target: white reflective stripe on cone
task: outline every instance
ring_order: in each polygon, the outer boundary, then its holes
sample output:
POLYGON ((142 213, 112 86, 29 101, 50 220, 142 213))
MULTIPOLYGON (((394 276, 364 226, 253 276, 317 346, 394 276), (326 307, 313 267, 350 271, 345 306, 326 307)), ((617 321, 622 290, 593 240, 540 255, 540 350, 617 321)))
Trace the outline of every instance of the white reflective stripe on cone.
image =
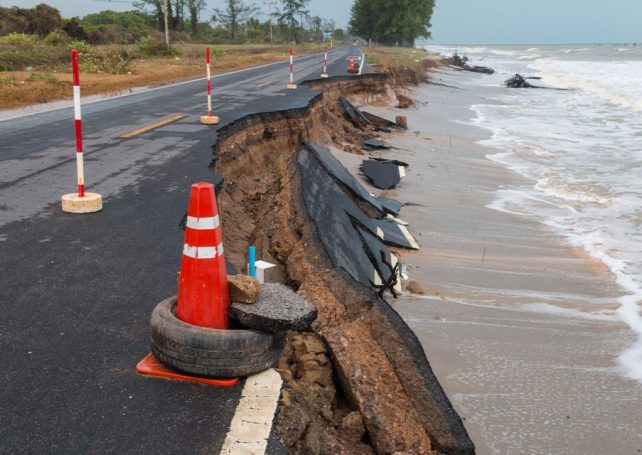
POLYGON ((223 252, 223 245, 221 244, 216 247, 198 247, 184 244, 183 255, 196 259, 214 259, 218 256, 222 256, 223 252))
POLYGON ((198 230, 202 230, 215 229, 220 225, 219 216, 215 215, 217 216, 211 217, 198 218, 189 216, 187 218, 186 227, 191 229, 198 230))

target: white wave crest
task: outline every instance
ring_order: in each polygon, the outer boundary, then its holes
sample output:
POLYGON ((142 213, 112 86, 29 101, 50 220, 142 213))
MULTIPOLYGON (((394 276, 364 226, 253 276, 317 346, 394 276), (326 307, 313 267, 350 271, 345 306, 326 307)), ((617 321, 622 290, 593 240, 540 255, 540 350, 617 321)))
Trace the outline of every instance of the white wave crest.
POLYGON ((642 94, 638 81, 623 79, 623 74, 639 74, 642 70, 642 62, 634 62, 602 64, 604 68, 600 72, 596 71, 597 65, 592 62, 561 62, 548 59, 539 59, 532 64, 533 68, 539 71, 545 81, 555 86, 588 91, 614 104, 622 106, 642 112, 642 94))

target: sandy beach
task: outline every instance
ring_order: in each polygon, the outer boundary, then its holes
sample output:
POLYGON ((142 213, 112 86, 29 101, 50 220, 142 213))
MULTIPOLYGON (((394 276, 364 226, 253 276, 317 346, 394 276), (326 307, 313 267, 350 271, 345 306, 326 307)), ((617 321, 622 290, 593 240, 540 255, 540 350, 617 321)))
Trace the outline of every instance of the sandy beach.
MULTIPOLYGON (((436 374, 463 420, 480 454, 538 453, 633 454, 642 452, 642 384, 623 377, 617 367, 617 356, 636 340, 632 331, 616 317, 617 298, 623 294, 607 267, 534 220, 493 209, 496 192, 523 178, 485 156, 499 152, 474 143, 489 136, 489 132, 467 123, 476 114, 469 108, 497 88, 470 85, 480 75, 445 72, 436 74, 434 81, 449 85, 423 85, 412 92, 417 105, 409 110, 364 105, 370 112, 394 119, 395 115, 407 115, 410 131, 385 138, 397 148, 372 155, 399 159, 410 164, 406 177, 396 189, 386 192, 386 196, 418 204, 403 208, 401 216, 422 248, 417 252, 398 251, 402 261, 410 266, 410 279, 419 282, 426 294, 416 295, 406 292, 397 300, 389 300, 419 337, 436 374)), ((334 151, 355 175, 362 157, 334 151)), ((371 192, 381 195, 381 190, 368 186, 371 192)))

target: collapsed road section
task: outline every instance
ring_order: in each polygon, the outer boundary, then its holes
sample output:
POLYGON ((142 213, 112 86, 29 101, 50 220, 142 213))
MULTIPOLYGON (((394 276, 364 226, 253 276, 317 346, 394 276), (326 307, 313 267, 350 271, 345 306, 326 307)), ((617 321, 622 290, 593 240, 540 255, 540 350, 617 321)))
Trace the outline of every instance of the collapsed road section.
POLYGON ((319 313, 310 333, 289 332, 278 369, 285 382, 277 418, 277 435, 292 453, 474 453, 474 448, 460 419, 437 380, 417 338, 387 302, 384 293, 399 287, 399 273, 392 247, 418 247, 403 225, 390 220, 398 215, 404 202, 374 197, 335 159, 327 145, 361 154, 359 143, 372 135, 378 126, 364 123, 356 127, 343 114, 344 103, 337 97, 360 93, 370 96, 386 96, 385 79, 379 75, 367 75, 356 79, 332 78, 312 82, 308 85, 323 91, 304 108, 250 116, 221 128, 215 148, 214 169, 224 180, 219 201, 227 258, 238 268, 243 268, 247 260, 245 253, 248 243, 256 246, 258 256, 277 265, 279 280, 315 305, 319 313))

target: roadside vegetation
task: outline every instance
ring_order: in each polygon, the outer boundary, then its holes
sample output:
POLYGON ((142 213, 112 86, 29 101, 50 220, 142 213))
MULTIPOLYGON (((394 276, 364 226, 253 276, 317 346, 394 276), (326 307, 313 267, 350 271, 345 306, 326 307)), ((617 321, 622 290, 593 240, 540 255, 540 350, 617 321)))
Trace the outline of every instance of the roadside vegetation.
POLYGON ((398 46, 413 47, 417 39, 430 37, 429 28, 436 0, 355 0, 351 13, 350 26, 353 34, 367 40, 390 46, 398 46))
POLYGON ((80 56, 82 91, 84 95, 119 92, 134 87, 167 83, 204 74, 205 47, 212 47, 212 68, 215 72, 287 59, 288 47, 294 44, 297 55, 320 51, 330 37, 339 42, 345 38, 344 31, 337 28, 333 22, 308 14, 306 7, 309 0, 283 0, 274 6, 270 16, 240 0, 226 0, 223 8, 205 11, 205 0, 169 0, 168 21, 169 47, 165 41, 165 17, 159 0, 140 0, 133 3, 138 9, 126 12, 104 11, 83 17, 63 18, 57 9, 42 3, 34 8, 0 7, 0 109, 18 107, 71 97, 70 49, 78 49, 80 56))
POLYGON ((371 44, 371 46, 363 49, 371 66, 388 76, 387 82, 393 90, 398 101, 398 108, 408 108, 414 104, 408 89, 413 86, 430 81, 430 73, 443 64, 443 59, 438 55, 429 53, 425 49, 415 48, 391 47, 371 44))

